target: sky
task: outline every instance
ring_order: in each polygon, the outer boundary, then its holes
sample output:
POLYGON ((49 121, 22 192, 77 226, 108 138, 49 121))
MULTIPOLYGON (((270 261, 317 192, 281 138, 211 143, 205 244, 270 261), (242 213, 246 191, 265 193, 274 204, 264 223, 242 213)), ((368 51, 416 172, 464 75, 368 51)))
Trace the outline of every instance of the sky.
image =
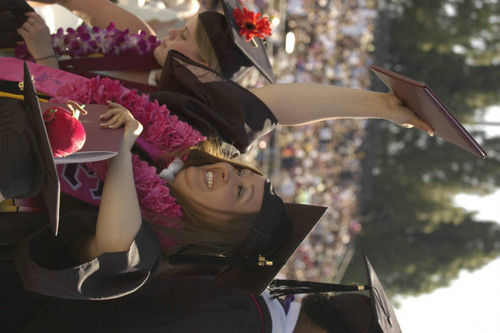
POLYGON ((472 273, 463 270, 458 277, 449 287, 441 288, 430 294, 417 297, 413 297, 405 299, 401 308, 395 310, 403 333, 431 333, 435 332, 472 333, 500 333, 500 290, 498 286, 500 275, 500 258, 491 262, 479 270, 472 273))
MULTIPOLYGON (((471 333, 500 333, 500 288, 496 287, 500 279, 500 257, 480 269, 473 272, 462 270, 458 278, 451 283, 449 287, 441 288, 429 294, 403 299, 401 308, 395 309, 397 317, 403 333, 414 333, 421 332, 432 333, 436 332, 471 333)), ((498 207, 500 200, 500 189, 494 193, 483 197, 472 195, 459 194, 455 199, 456 204, 468 210, 477 212, 476 219, 500 222, 500 211, 498 207)), ((500 107, 494 107, 487 111, 486 120, 500 122, 500 107)), ((488 135, 500 135, 500 126, 488 126, 488 135)))
MULTIPOLYGON (((500 257, 475 272, 461 271, 458 278, 449 287, 441 288, 429 294, 403 299, 401 308, 395 309, 398 320, 404 333, 429 332, 452 332, 456 333, 467 332, 496 333, 500 332, 500 288, 496 287, 500 279, 500 257)), ((483 197, 469 195, 459 195, 456 199, 457 204, 469 210, 478 211, 477 220, 488 220, 500 222, 500 216, 497 205, 500 201, 500 190, 491 195, 483 197)))

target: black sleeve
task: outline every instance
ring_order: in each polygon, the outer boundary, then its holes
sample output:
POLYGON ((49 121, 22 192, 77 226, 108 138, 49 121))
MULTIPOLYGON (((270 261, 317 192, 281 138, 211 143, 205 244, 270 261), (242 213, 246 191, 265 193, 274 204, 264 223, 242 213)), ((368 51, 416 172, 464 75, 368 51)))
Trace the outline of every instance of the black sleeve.
POLYGON ((164 68, 159 92, 150 94, 151 99, 157 99, 160 104, 165 104, 169 110, 194 127, 206 136, 216 136, 223 141, 233 145, 241 152, 245 152, 254 140, 268 133, 278 126, 278 121, 272 112, 261 100, 248 90, 208 68, 192 61, 178 52, 170 52, 164 68))
POLYGON ((159 274, 146 285, 135 293, 120 298, 98 302, 92 301, 79 301, 52 299, 34 315, 23 332, 57 331, 98 332, 227 332, 255 333, 272 332, 271 318, 264 300, 259 297, 217 286, 210 282, 213 277, 169 276, 159 274))
POLYGON ((17 269, 25 287, 29 290, 38 293, 62 298, 77 299, 110 299, 123 296, 133 292, 141 287, 157 270, 161 260, 161 248, 156 235, 145 221, 141 227, 128 251, 122 252, 105 253, 90 261, 84 263, 74 262, 69 255, 70 247, 74 241, 95 231, 96 214, 92 211, 84 213, 73 213, 62 216, 58 236, 53 236, 52 231, 47 227, 20 242, 17 248, 15 261, 17 269))

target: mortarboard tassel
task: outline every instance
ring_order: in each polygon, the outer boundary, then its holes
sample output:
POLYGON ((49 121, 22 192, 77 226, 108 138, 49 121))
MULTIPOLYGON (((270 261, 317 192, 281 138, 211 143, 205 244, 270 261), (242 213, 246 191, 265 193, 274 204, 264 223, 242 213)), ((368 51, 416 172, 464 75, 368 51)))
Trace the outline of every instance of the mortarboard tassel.
POLYGON ((349 292, 366 290, 370 290, 372 288, 367 285, 362 285, 360 286, 356 284, 348 285, 321 283, 305 281, 285 280, 275 279, 270 286, 270 292, 273 297, 274 298, 286 295, 306 293, 335 292, 349 292))
POLYGON ((220 256, 198 255, 190 255, 177 254, 169 256, 169 262, 174 265, 179 264, 203 264, 218 265, 245 266, 273 266, 273 262, 267 260, 262 256, 253 259, 245 258, 237 258, 220 256))

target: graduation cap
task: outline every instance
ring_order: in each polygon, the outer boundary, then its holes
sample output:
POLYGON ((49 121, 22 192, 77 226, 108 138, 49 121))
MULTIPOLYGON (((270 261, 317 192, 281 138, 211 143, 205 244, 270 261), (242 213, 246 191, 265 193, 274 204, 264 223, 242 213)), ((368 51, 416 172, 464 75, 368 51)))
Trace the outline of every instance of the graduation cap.
POLYGON ((242 9, 243 7, 238 0, 223 0, 222 5, 225 15, 214 11, 208 11, 199 14, 199 20, 205 29, 208 35, 221 67, 222 74, 232 79, 237 79, 240 73, 240 70, 253 65, 264 75, 269 82, 275 83, 275 80, 271 65, 267 54, 264 42, 259 38, 254 38, 250 41, 240 34, 240 29, 237 24, 233 12, 236 9, 242 9))
POLYGON ((167 56, 157 92, 150 93, 150 97, 156 99, 161 103, 168 105, 169 109, 178 114, 182 114, 183 120, 189 123, 197 123, 197 129, 205 136, 216 136, 235 147, 243 153, 254 140, 272 131, 278 124, 278 120, 264 102, 248 90, 212 69, 191 59, 172 49, 167 56))
POLYGON ((271 284, 271 294, 276 297, 285 295, 305 293, 338 292, 344 292, 333 296, 335 309, 345 318, 350 325, 354 333, 401 333, 401 329, 398 322, 393 308, 380 281, 367 257, 368 256, 364 256, 364 261, 368 283, 365 285, 345 285, 288 280, 274 280, 271 284), (358 291, 369 291, 370 297, 357 293, 351 293, 358 291))
POLYGON ((0 100, 0 125, 1 143, 0 152, 1 156, 0 169, 0 190, 5 198, 27 198, 35 196, 41 191, 43 195, 53 232, 57 235, 59 216, 60 189, 59 182, 50 145, 41 112, 39 103, 27 64, 25 61, 24 66, 24 81, 23 85, 24 99, 4 98, 0 100))
MULTIPOLYGON (((251 293, 259 296, 267 287, 297 249, 313 228, 319 221, 328 207, 290 203, 286 203, 285 206, 289 215, 290 223, 290 230, 282 242, 273 253, 264 258, 268 260, 256 266, 245 267, 233 265, 226 265, 217 276, 214 280, 215 284, 222 285, 234 289, 251 293), (273 265, 268 265, 269 261, 273 265)), ((269 223, 275 223, 273 219, 269 219, 260 224, 269 223)))
POLYGON ((28 17, 24 16, 26 12, 35 11, 26 1, 14 0, 2 0, 0 3, 0 48, 11 48, 15 47, 16 43, 23 40, 21 36, 17 33, 17 29, 21 27, 28 17))
POLYGON ((169 261, 173 264, 183 263, 210 264, 222 266, 212 283, 233 289, 258 295, 262 293, 324 214, 326 207, 290 203, 285 204, 282 200, 274 191, 270 181, 266 180, 264 191, 263 203, 254 225, 247 237, 232 251, 224 256, 176 255, 170 256, 169 261))

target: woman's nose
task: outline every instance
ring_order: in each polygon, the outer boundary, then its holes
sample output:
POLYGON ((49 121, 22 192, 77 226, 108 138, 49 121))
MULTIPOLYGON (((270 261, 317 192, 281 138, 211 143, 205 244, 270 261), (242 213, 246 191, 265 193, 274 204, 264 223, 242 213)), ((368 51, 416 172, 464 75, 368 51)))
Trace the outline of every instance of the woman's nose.
POLYGON ((176 37, 178 29, 172 29, 168 31, 168 34, 169 40, 174 40, 176 37))
POLYGON ((231 179, 236 173, 236 172, 233 166, 228 163, 221 163, 220 169, 221 171, 221 180, 224 182, 229 182, 231 179))

